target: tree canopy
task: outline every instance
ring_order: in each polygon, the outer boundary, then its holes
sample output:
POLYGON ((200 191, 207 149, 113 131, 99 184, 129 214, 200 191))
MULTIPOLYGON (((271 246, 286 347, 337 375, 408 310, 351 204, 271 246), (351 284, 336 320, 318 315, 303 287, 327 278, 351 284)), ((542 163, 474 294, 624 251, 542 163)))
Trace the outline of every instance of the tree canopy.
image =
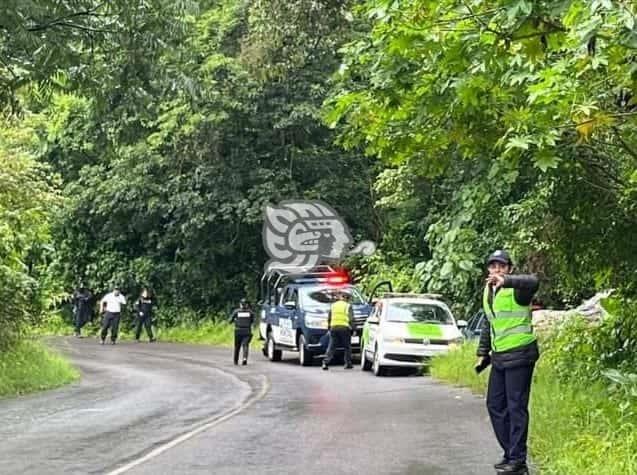
POLYGON ((401 289, 442 291, 461 310, 477 306, 484 259, 494 248, 510 248, 520 271, 538 272, 543 281, 541 299, 559 306, 611 285, 634 295, 637 254, 634 242, 637 146, 635 85, 637 39, 631 2, 592 1, 370 0, 359 2, 294 0, 120 1, 5 1, 0 9, 0 103, 3 113, 1 148, 11 184, 2 190, 7 209, 0 227, 13 230, 10 203, 20 203, 29 229, 4 256, 3 264, 20 271, 45 302, 82 283, 99 292, 116 283, 135 294, 143 284, 153 287, 172 312, 163 313, 168 324, 182 320, 185 308, 200 316, 230 304, 245 293, 253 299, 265 256, 260 237, 264 205, 292 198, 317 198, 329 203, 347 220, 356 241, 370 238, 380 243, 376 255, 349 261, 365 285, 390 276, 401 289))

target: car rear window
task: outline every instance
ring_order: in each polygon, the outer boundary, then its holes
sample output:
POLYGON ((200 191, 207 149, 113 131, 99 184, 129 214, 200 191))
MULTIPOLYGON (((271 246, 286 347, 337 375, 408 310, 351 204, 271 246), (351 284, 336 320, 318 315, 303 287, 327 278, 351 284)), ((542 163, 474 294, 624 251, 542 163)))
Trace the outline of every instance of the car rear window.
POLYGON ((453 319, 450 313, 445 308, 436 305, 413 302, 395 302, 389 304, 387 308, 387 321, 392 322, 400 322, 409 323, 414 322, 440 324, 454 324, 453 319))

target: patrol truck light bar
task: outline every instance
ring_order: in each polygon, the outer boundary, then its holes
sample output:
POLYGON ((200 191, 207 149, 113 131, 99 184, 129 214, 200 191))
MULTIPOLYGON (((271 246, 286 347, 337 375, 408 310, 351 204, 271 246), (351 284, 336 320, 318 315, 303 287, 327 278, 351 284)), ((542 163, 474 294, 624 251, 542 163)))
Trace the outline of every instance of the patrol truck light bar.
POLYGON ((305 283, 312 283, 347 284, 350 280, 347 274, 343 272, 335 271, 330 265, 318 265, 320 266, 309 267, 283 266, 270 269, 261 277, 261 293, 263 300, 269 299, 272 290, 279 288, 284 283, 290 282, 305 283))

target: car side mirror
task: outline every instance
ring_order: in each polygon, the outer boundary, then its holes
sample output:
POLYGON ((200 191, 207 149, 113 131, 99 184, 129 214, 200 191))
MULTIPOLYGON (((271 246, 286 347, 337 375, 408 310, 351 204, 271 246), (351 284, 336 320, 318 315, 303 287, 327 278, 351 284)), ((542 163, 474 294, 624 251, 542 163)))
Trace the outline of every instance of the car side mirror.
POLYGON ((463 329, 461 328, 465 328, 469 325, 468 324, 466 320, 457 320, 457 327, 463 329))
POLYGON ((371 324, 378 324, 379 322, 379 321, 378 317, 374 316, 373 317, 369 317, 367 321, 371 324))
POLYGON ((288 301, 284 303, 284 306, 287 310, 288 309, 292 310, 296 308, 296 302, 292 301, 288 301))

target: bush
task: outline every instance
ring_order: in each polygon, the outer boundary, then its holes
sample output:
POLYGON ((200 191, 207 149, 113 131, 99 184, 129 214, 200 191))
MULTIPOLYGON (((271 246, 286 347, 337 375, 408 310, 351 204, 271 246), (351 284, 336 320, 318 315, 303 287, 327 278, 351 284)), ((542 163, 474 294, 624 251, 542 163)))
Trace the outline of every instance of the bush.
POLYGON ((0 397, 17 395, 39 390, 54 388, 73 381, 79 378, 79 373, 63 358, 44 347, 41 343, 27 340, 13 345, 7 350, 0 352, 0 397))

